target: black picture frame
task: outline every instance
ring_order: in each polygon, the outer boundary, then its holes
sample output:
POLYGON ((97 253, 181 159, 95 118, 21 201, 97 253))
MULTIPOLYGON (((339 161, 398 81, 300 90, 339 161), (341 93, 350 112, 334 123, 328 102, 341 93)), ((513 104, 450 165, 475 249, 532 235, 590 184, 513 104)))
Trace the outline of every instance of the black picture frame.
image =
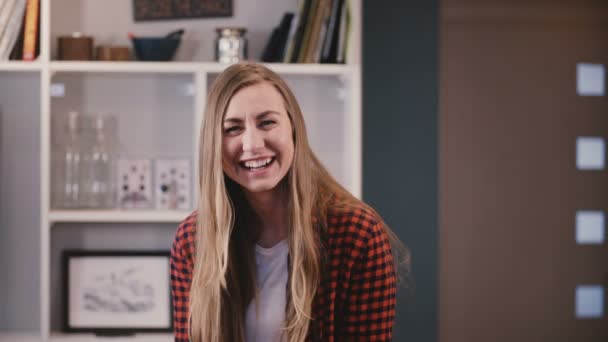
POLYGON ((133 16, 135 21, 173 20, 178 19, 208 18, 229 17, 233 16, 233 0, 133 0, 132 4, 133 8, 133 16))
POLYGON ((63 272, 63 331, 69 333, 94 333, 98 335, 131 335, 137 333, 168 333, 173 331, 173 313, 170 283, 170 251, 82 250, 64 250, 62 254, 63 272))

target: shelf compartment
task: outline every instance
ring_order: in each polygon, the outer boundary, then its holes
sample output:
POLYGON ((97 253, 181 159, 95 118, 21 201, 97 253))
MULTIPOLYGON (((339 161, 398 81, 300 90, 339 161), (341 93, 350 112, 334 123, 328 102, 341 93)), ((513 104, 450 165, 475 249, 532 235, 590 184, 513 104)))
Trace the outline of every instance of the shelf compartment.
MULTIPOLYGON (((83 74, 68 72, 53 75, 51 89, 58 88, 58 92, 52 92, 51 109, 52 116, 61 115, 73 110, 86 114, 103 112, 115 114, 118 118, 119 143, 124 147, 120 152, 127 157, 191 157, 194 153, 195 140, 194 135, 194 96, 196 92, 193 75, 176 73, 160 75, 156 74, 83 74)), ((57 127, 57 132, 61 132, 61 127, 57 127)))
MULTIPOLYGON (((157 218, 149 217, 158 221, 154 222, 84 222, 56 222, 50 230, 50 253, 43 266, 49 270, 49 288, 45 291, 49 296, 49 316, 50 330, 52 334, 57 333, 60 340, 79 341, 84 341, 89 339, 78 339, 73 336, 87 337, 85 335, 69 333, 64 333, 62 329, 64 325, 66 300, 65 295, 65 267, 62 256, 65 250, 95 250, 118 251, 170 251, 178 224, 174 222, 159 223, 157 218)), ((186 217, 187 213, 183 216, 175 215, 174 220, 178 221, 186 217)), ((121 214, 108 211, 106 216, 111 217, 121 214)), ((102 337, 91 336, 91 340, 98 338, 103 341, 102 337)), ((141 220, 149 220, 142 213, 141 220)), ((146 333, 146 335, 154 336, 158 333, 146 333)), ((167 273, 166 278, 169 282, 169 274, 167 273)), ((142 341, 148 341, 142 337, 142 341)))
POLYGON ((192 211, 168 210, 53 210, 49 212, 49 220, 54 223, 63 222, 71 222, 80 223, 84 222, 91 223, 144 223, 148 222, 161 223, 179 223, 189 215, 192 211))

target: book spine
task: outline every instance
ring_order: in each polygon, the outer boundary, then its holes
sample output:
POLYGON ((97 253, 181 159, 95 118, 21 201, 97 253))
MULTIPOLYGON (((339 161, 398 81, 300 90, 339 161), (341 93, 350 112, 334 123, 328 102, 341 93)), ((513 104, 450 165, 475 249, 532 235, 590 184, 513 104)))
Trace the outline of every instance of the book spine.
POLYGON ((288 43, 288 36, 291 29, 294 18, 294 13, 287 13, 286 17, 284 17, 285 21, 281 25, 279 31, 279 37, 277 49, 277 62, 283 62, 287 43, 288 43))
POLYGON ((290 62, 294 63, 298 63, 298 58, 303 44, 304 32, 308 20, 308 16, 310 12, 311 8, 311 4, 312 0, 304 0, 304 4, 303 8, 298 25, 294 38, 294 44, 292 53, 290 57, 290 62))
POLYGON ((335 57, 332 53, 333 48, 337 39, 337 32, 339 29, 339 17, 343 3, 343 0, 334 0, 332 4, 332 8, 329 22, 328 27, 323 44, 321 55, 321 63, 335 63, 335 57))
POLYGON ((348 2, 345 2, 342 9, 340 28, 337 51, 336 56, 336 63, 345 63, 345 46, 347 39, 348 34, 349 10, 348 2))
POLYGON ((291 57, 293 53, 295 37, 295 35, 302 13, 304 6, 304 0, 300 0, 299 9, 292 21, 288 36, 287 41, 283 55, 283 62, 288 64, 291 60, 291 57))
POLYGON ((39 9, 39 0, 28 0, 27 5, 26 12, 26 16, 24 30, 24 35, 23 58, 24 61, 32 61, 36 58, 37 42, 38 21, 39 9))
POLYGON ((327 0, 319 0, 318 6, 314 16, 314 20, 312 25, 310 37, 309 44, 304 60, 305 63, 314 63, 315 61, 316 52, 320 34, 321 28, 325 15, 328 2, 327 0))
POLYGON ((311 8, 309 12, 304 32, 301 49, 300 49, 297 62, 300 63, 305 63, 307 54, 311 43, 311 39, 315 18, 317 14, 320 3, 320 0, 312 0, 311 8))
POLYGON ((321 26, 314 54, 313 63, 320 63, 321 59, 322 51, 326 35, 327 35, 329 23, 331 15, 331 10, 333 5, 332 0, 328 0, 328 1, 325 7, 325 12, 323 20, 321 26))

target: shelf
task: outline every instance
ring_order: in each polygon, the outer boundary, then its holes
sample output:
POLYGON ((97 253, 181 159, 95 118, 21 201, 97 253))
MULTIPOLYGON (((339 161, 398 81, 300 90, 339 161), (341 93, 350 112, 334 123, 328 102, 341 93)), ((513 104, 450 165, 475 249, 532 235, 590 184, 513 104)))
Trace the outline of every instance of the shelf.
POLYGON ((50 70, 53 72, 109 72, 132 73, 191 73, 200 70, 200 63, 192 62, 138 62, 134 61, 118 62, 94 61, 52 61, 50 64, 50 70))
MULTIPOLYGON (((279 74, 304 75, 314 76, 323 75, 347 75, 357 70, 356 66, 341 64, 314 64, 292 63, 264 63, 262 64, 279 74)), ((227 66, 219 63, 205 63, 205 69, 212 73, 220 73, 227 66)))
POLYGON ((65 222, 78 222, 97 223, 114 222, 143 223, 149 222, 168 223, 178 223, 185 219, 192 211, 162 210, 138 210, 134 209, 132 210, 54 210, 49 213, 49 219, 52 223, 65 222))
MULTIPOLYGON (((227 66, 226 64, 207 62, 141 62, 137 61, 117 62, 93 61, 52 61, 49 69, 53 72, 88 72, 111 73, 115 72, 126 73, 191 73, 199 71, 205 71, 209 73, 219 73, 224 70, 227 66)), ((278 63, 266 63, 265 66, 280 74, 290 74, 295 75, 299 74, 312 76, 321 75, 347 75, 357 70, 356 66, 337 64, 300 64, 278 63)))
POLYGON ((173 335, 169 333, 147 334, 136 334, 132 336, 125 336, 99 337, 93 334, 72 334, 52 333, 49 340, 51 342, 102 342, 106 341, 111 342, 131 342, 135 341, 156 342, 169 342, 173 341, 173 335))
POLYGON ((16 61, 4 61, 0 63, 0 71, 14 71, 12 72, 21 71, 42 71, 42 64, 36 61, 32 62, 16 61))

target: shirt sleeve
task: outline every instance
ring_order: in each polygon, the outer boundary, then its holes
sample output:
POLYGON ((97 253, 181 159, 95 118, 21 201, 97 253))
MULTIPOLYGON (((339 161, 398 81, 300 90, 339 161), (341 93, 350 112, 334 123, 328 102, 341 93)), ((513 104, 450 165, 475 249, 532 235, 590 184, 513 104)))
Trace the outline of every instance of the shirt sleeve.
POLYGON ((345 307, 344 332, 347 341, 392 341, 392 329, 395 315, 396 297, 396 279, 391 249, 387 234, 382 224, 375 222, 368 231, 368 236, 355 244, 355 249, 360 253, 355 253, 356 259, 353 265, 345 307))
POLYGON ((178 227, 177 232, 172 245, 170 260, 170 269, 171 289, 173 309, 173 325, 175 342, 189 342, 188 329, 189 303, 190 287, 192 276, 193 263, 191 250, 193 245, 192 222, 185 221, 178 227))

